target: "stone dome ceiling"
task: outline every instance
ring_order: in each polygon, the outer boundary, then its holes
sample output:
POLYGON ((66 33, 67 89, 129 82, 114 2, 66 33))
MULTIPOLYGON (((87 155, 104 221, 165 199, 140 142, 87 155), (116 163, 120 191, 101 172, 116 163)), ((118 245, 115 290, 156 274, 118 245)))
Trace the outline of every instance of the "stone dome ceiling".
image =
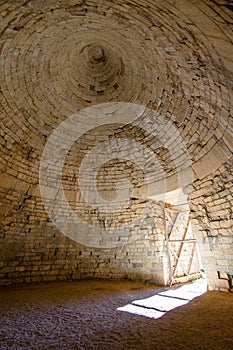
MULTIPOLYGON (((232 261, 222 262, 222 248, 232 232, 232 182, 233 120, 232 116, 233 68, 232 1, 222 0, 57 0, 1 0, 0 5, 0 67, 1 87, 0 96, 1 114, 0 185, 1 221, 3 230, 0 234, 3 247, 0 251, 0 258, 7 273, 20 281, 21 261, 26 266, 31 262, 32 272, 24 270, 24 280, 34 281, 34 261, 43 261, 37 272, 39 280, 51 280, 54 271, 45 272, 49 261, 58 257, 58 266, 64 277, 74 269, 66 261, 70 255, 73 266, 77 267, 77 249, 91 260, 96 258, 97 274, 102 277, 102 259, 113 262, 114 270, 120 259, 122 268, 139 266, 131 264, 127 251, 110 255, 98 254, 97 249, 127 243, 130 235, 136 239, 147 237, 141 244, 143 248, 132 247, 133 257, 150 251, 150 239, 154 234, 155 221, 159 243, 164 232, 164 213, 161 205, 147 198, 181 189, 201 227, 199 237, 203 238, 206 264, 211 266, 210 274, 216 277, 216 271, 224 265, 224 272, 231 271, 232 261), (74 242, 61 235, 65 232, 56 225, 57 218, 70 230, 77 216, 87 227, 74 227, 74 234, 67 234, 74 242), (207 247, 209 235, 219 235, 215 252, 210 253, 212 247, 207 247), (112 228, 116 235, 108 235, 112 228), (67 226, 66 217, 71 219, 67 226), (97 250, 87 250, 94 246, 97 250), (55 213, 55 220, 50 218, 55 213)), ((94 269, 83 264, 83 276, 94 276, 94 269)), ((232 245, 226 254, 232 258, 232 245)))
MULTIPOLYGON (((84 218, 87 212, 87 222, 92 221, 92 210, 99 212, 103 200, 108 205, 115 200, 120 202, 132 196, 143 198, 158 193, 163 193, 192 183, 191 169, 195 179, 202 178, 218 169, 231 155, 232 139, 232 88, 233 84, 232 41, 232 12, 230 6, 211 1, 105 1, 72 0, 2 1, 1 6, 1 57, 0 68, 2 80, 1 89, 2 122, 1 126, 2 138, 1 166, 7 195, 14 198, 26 198, 32 194, 40 197, 39 180, 41 161, 46 142, 62 122, 86 108, 105 103, 116 104, 105 123, 96 124, 94 115, 81 119, 73 134, 84 128, 86 132, 78 139, 65 132, 58 141, 56 154, 62 154, 63 142, 67 148, 62 176, 62 183, 65 194, 63 201, 67 200, 74 211, 84 218), (143 107, 136 123, 128 122, 127 115, 119 121, 115 112, 119 110, 116 103, 125 103, 129 115, 133 113, 131 106, 143 107), (95 169, 84 158, 94 149, 100 158, 109 149, 110 156, 95 169), (81 164, 86 164, 81 190, 79 173, 81 164)), ((56 177, 53 172, 59 172, 58 160, 51 155, 47 164, 49 183, 56 183, 56 177)), ((44 195, 54 190, 46 188, 44 195)), ((124 210, 119 219, 124 222, 124 210)), ((104 223, 108 219, 104 213, 104 223)))
POLYGON ((11 152, 24 152, 23 160, 19 157, 22 170, 28 167, 25 152, 34 153, 34 159, 40 157, 46 138, 62 120, 88 106, 115 101, 137 103, 151 108, 164 117, 170 120, 177 126, 190 154, 197 176, 202 176, 202 162, 195 167, 195 163, 202 159, 204 162, 216 156, 216 168, 228 153, 230 143, 232 100, 231 96, 233 76, 232 57, 232 16, 231 7, 225 2, 209 1, 146 1, 142 2, 136 1, 50 1, 2 1, 1 10, 3 19, 1 27, 1 71, 2 81, 1 102, 3 113, 3 129, 6 154, 4 161, 11 152))

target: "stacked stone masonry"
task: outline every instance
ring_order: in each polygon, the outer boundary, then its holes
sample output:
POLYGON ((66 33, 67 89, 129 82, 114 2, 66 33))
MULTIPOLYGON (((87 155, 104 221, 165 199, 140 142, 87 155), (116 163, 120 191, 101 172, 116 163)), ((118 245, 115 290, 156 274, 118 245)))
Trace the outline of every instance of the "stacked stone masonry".
POLYGON ((229 276, 233 276, 233 240, 232 231, 233 209, 233 186, 232 157, 228 162, 223 165, 213 174, 201 180, 197 180, 194 184, 195 191, 193 192, 191 203, 192 215, 197 226, 196 234, 199 240, 199 246, 201 250, 203 263, 207 273, 210 277, 211 285, 218 285, 220 290, 224 290, 229 287, 227 280, 229 276), (219 281, 219 273, 223 280, 219 281))
MULTIPOLYGON (((232 100, 233 84, 232 1, 189 0, 179 1, 129 0, 99 0, 8 0, 0 2, 1 21, 0 30, 1 111, 0 136, 0 284, 86 279, 90 278, 137 279, 166 285, 167 280, 164 217, 160 204, 148 200, 148 187, 145 183, 145 168, 151 181, 149 185, 156 189, 164 174, 167 182, 167 191, 177 189, 179 168, 184 168, 188 157, 193 173, 193 181, 187 181, 182 188, 188 196, 193 222, 203 264, 207 273, 209 288, 220 290, 229 290, 229 280, 233 274, 233 225, 232 208, 233 200, 232 169, 233 135, 232 100), (95 247, 79 243, 67 237, 54 225, 45 209, 39 186, 41 158, 47 141, 55 129, 68 118, 88 107, 111 102, 127 102, 150 108, 155 114, 142 119, 142 124, 119 123, 97 126, 89 120, 91 128, 74 143, 65 157, 62 180, 65 196, 74 212, 87 223, 103 229, 115 229, 128 226, 130 233, 139 239, 126 243, 123 236, 119 237, 119 245, 113 248, 95 247), (125 139, 134 141, 130 160, 113 158, 101 166, 97 174, 97 191, 103 199, 110 202, 117 198, 118 185, 123 180, 130 184, 128 191, 128 206, 119 214, 101 216, 100 210, 87 205, 79 188, 78 170, 82 162, 92 149, 105 142, 113 142, 117 139, 122 144, 125 139), (176 150, 176 135, 170 135, 170 139, 164 143, 158 136, 168 123, 172 123, 187 151, 181 147, 176 150), (149 150, 147 163, 142 166, 143 161, 138 144, 149 150), (150 165, 152 152, 159 166, 150 165), (136 220, 146 208, 147 212, 138 224, 136 220)), ((48 191, 52 191, 54 178, 50 177, 48 191)), ((93 174, 89 170, 86 187, 93 174)))

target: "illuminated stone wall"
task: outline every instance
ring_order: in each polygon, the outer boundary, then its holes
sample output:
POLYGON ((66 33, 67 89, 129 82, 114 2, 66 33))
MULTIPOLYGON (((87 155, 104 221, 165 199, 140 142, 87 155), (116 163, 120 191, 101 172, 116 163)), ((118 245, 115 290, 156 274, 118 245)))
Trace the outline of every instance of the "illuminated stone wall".
MULTIPOLYGON (((44 219, 39 222, 26 222, 18 227, 20 231, 16 232, 16 222, 9 225, 8 232, 2 239, 1 252, 1 284, 63 280, 96 278, 107 279, 126 279, 140 280, 157 283, 161 285, 168 282, 168 272, 164 271, 164 267, 167 262, 165 245, 164 244, 164 232, 163 211, 160 205, 152 203, 150 206, 150 212, 144 220, 136 225, 131 225, 130 230, 139 233, 141 239, 126 245, 123 242, 118 248, 95 248, 82 245, 70 240, 56 230, 53 224, 44 219), (11 231, 15 228, 14 233, 11 231)), ((131 212, 135 213, 147 204, 147 202, 138 200, 134 201, 133 208, 131 212)), ((21 213, 22 223, 26 212, 30 211, 30 207, 26 204, 21 213)), ((131 220, 130 213, 128 217, 129 223, 131 220)))
POLYGON ((201 250, 202 259, 209 281, 209 286, 214 289, 219 288, 223 290, 229 289, 229 282, 226 280, 233 275, 233 237, 232 233, 233 225, 233 217, 232 213, 233 201, 233 186, 232 157, 214 173, 203 179, 196 181, 194 185, 195 189, 192 198, 192 215, 197 226, 196 232, 199 242, 199 246, 201 250), (222 279, 219 281, 219 275, 222 279))

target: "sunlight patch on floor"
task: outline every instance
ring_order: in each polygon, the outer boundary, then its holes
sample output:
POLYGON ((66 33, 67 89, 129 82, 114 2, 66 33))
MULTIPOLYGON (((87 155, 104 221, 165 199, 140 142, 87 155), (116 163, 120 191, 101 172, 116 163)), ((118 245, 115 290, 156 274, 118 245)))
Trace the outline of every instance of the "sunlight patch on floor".
POLYGON ((207 283, 206 279, 200 279, 192 283, 186 284, 179 287, 174 287, 168 290, 158 293, 151 297, 144 299, 132 301, 132 303, 116 309, 119 311, 123 311, 139 315, 157 319, 161 317, 168 311, 186 304, 195 298, 204 294, 207 290, 207 283))
POLYGON ((138 306, 131 304, 129 304, 122 307, 117 308, 118 311, 123 311, 135 314, 136 315, 145 316, 147 317, 156 319, 159 318, 165 314, 165 312, 161 312, 154 309, 149 309, 138 306))

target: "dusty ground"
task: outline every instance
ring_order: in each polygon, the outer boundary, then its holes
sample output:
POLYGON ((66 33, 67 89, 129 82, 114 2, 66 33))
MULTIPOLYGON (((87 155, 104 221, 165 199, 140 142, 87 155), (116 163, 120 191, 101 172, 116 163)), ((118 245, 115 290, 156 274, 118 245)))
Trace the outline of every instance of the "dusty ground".
POLYGON ((81 282, 60 283, 7 287, 0 289, 0 349, 62 349, 69 350, 74 349, 123 350, 130 349, 134 350, 153 349, 167 350, 172 349, 188 349, 229 350, 233 348, 233 294, 227 293, 208 292, 202 296, 195 299, 186 305, 167 312, 163 317, 156 319, 140 316, 116 310, 118 307, 126 305, 136 299, 142 299, 153 295, 158 292, 158 288, 147 286, 141 283, 112 281, 79 281, 81 282))

